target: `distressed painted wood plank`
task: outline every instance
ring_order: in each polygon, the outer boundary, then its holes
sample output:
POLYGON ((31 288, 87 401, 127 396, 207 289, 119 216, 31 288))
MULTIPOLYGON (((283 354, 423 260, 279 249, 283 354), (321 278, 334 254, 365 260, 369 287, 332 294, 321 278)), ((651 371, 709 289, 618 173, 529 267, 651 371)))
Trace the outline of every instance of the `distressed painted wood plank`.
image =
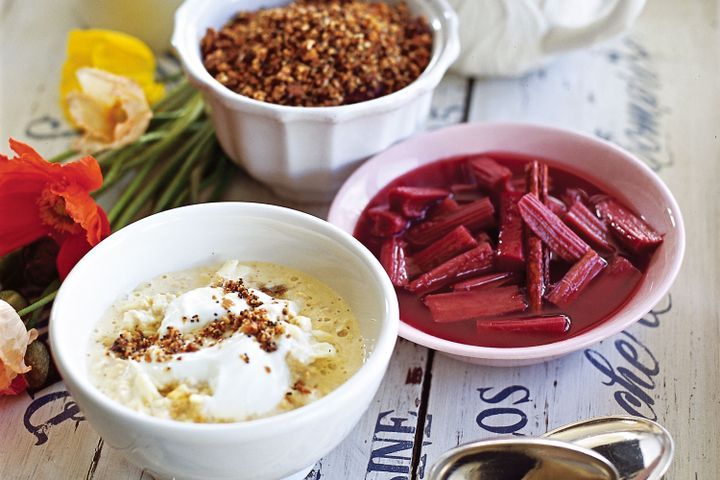
POLYGON ((720 42, 717 2, 689 2, 651 1, 631 35, 585 52, 573 54, 524 79, 477 82, 472 94, 471 121, 531 121, 579 129, 611 140, 634 152, 662 176, 677 197, 685 216, 688 244, 685 265, 669 296, 639 323, 600 344, 547 364, 513 369, 495 369, 466 365, 443 356, 435 355, 428 412, 434 419, 428 445, 423 449, 429 464, 447 449, 464 442, 506 434, 536 435, 567 422, 598 415, 629 413, 657 419, 674 434, 678 450, 668 478, 716 479, 720 463, 716 456, 720 443, 716 434, 720 424, 716 413, 720 386, 717 345, 720 340, 717 297, 720 221, 718 174, 720 116, 714 107, 720 100, 717 78, 720 71, 720 57, 707 51, 720 42), (669 28, 674 28, 674 35, 665 35, 669 28))
POLYGON ((427 123, 427 129, 432 130, 464 121, 466 116, 469 105, 469 89, 471 82, 467 79, 451 72, 446 74, 442 81, 434 93, 433 103, 431 109, 430 117, 427 123))
POLYGON ((17 480, 30 478, 37 479, 53 478, 60 472, 71 472, 70 478, 84 477, 92 460, 93 454, 99 438, 82 416, 74 401, 65 390, 62 384, 58 383, 36 394, 34 400, 26 395, 14 398, 0 397, 0 420, 3 441, 0 447, 0 478, 17 480))
POLYGON ((412 466, 412 458, 422 387, 428 350, 401 339, 396 348, 386 376, 370 408, 351 434, 341 445, 323 459, 319 471, 321 478, 333 479, 338 478, 363 478, 374 480, 405 478, 409 479, 412 466))

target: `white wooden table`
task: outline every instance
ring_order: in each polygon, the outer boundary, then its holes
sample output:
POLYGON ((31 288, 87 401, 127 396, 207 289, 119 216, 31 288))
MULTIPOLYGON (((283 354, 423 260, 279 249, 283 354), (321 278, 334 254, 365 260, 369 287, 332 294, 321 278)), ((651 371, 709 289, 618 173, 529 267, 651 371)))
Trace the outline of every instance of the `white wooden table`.
MULTIPOLYGON (((449 74, 436 93, 429 129, 465 121, 524 121, 569 127, 604 137, 636 153, 663 177, 678 199, 687 221, 688 245, 684 266, 670 294, 635 326, 591 348, 548 363, 522 368, 500 369, 466 365, 400 339, 385 382, 368 412, 345 442, 319 462, 309 478, 393 480, 423 478, 427 467, 444 451, 460 443, 500 435, 537 435, 562 424, 597 415, 625 413, 656 419, 673 432, 678 448, 668 479, 719 479, 720 429, 720 326, 718 294, 720 265, 720 44, 720 1, 651 0, 636 26, 628 35, 584 52, 570 54, 538 72, 516 80, 468 80, 449 74)), ((0 138, 24 139, 49 156, 65 148, 71 134, 63 123, 57 105, 57 87, 67 29, 81 25, 72 2, 0 0, 0 138)), ((150 478, 102 443, 60 382, 30 397, 0 398, 0 479, 48 478, 133 479, 150 478)), ((239 177, 228 196, 233 199, 279 203, 268 191, 251 180, 239 177)), ((289 205, 323 217, 328 205, 289 205)))

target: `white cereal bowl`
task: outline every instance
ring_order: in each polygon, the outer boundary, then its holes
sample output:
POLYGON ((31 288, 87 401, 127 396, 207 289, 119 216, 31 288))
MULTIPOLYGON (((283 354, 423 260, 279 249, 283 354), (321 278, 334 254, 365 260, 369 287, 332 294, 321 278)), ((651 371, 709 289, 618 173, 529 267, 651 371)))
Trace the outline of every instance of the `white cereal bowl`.
POLYGON ((219 29, 239 11, 248 11, 287 4, 290 0, 186 0, 176 12, 172 43, 192 84, 200 89, 209 108, 213 124, 223 149, 235 162, 243 166, 252 176, 271 187, 278 195, 302 201, 328 201, 343 181, 362 160, 415 133, 423 124, 429 112, 433 91, 459 53, 458 18, 446 0, 411 0, 407 2, 413 11, 426 17, 433 31, 433 54, 429 65, 413 83, 395 93, 360 103, 334 107, 298 107, 277 105, 259 101, 238 94, 216 81, 203 66, 199 44, 208 27, 219 29))
POLYGON ((189 206, 160 213, 141 220, 111 235, 92 250, 78 263, 63 283, 53 306, 50 323, 50 338, 54 359, 67 387, 94 428, 108 444, 117 449, 130 461, 160 478, 195 479, 239 479, 243 480, 302 479, 317 461, 340 443, 367 409, 382 380, 396 341, 399 314, 395 292, 382 268, 369 251, 348 234, 324 221, 303 213, 275 206, 246 203, 215 203, 189 206), (275 262, 305 271, 329 284, 348 302, 359 321, 368 352, 366 363, 345 383, 325 397, 299 409, 264 419, 224 424, 195 424, 157 418, 134 411, 109 398, 92 384, 88 376, 87 353, 91 332, 102 315, 115 300, 142 282, 158 275, 230 258, 275 262))

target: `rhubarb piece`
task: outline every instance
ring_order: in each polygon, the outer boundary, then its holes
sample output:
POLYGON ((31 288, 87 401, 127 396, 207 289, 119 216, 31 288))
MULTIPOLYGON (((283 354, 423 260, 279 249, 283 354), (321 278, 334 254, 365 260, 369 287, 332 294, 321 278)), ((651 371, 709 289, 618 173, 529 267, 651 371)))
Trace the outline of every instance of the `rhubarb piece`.
POLYGON ((478 233, 477 232, 476 237, 475 237, 478 243, 486 243, 490 245, 492 247, 494 243, 492 238, 487 232, 483 231, 482 231, 478 233))
POLYGON ((534 194, 539 200, 541 193, 541 183, 540 185, 541 171, 540 162, 534 160, 526 165, 526 173, 525 184, 526 188, 525 192, 528 194, 534 194))
POLYGON ((523 177, 514 177, 516 178, 511 178, 505 181, 505 191, 514 192, 521 192, 525 193, 527 189, 526 186, 526 179, 523 177))
POLYGON ((512 172, 506 167, 501 165, 491 158, 485 156, 481 156, 470 159, 468 163, 471 171, 476 179, 479 186, 488 190, 493 190, 498 184, 511 178, 512 172))
POLYGON ((604 251, 613 251, 614 249, 611 243, 607 227, 604 222, 599 219, 586 207, 584 203, 577 201, 572 206, 567 213, 564 218, 565 223, 569 226, 579 235, 586 240, 593 246, 604 251))
POLYGON ((407 227, 407 222, 405 218, 397 213, 391 211, 384 207, 375 207, 368 210, 367 215, 372 221, 372 234, 381 237, 389 237, 402 232, 407 227))
POLYGON ((408 290, 418 295, 424 295, 424 294, 473 275, 488 271, 493 267, 493 251, 488 244, 482 244, 470 250, 451 259, 418 277, 409 284, 408 290))
POLYGON ((479 288, 489 288, 504 285, 518 280, 519 276, 517 272, 498 272, 471 278, 467 280, 456 283, 452 285, 452 289, 455 291, 469 290, 479 288))
POLYGON ((459 226, 443 237, 433 243, 424 249, 415 254, 412 258, 413 269, 416 274, 427 272, 450 259, 477 246, 478 243, 464 226, 459 226))
POLYGON ((607 265, 606 261, 599 256, 595 251, 589 250, 579 261, 572 266, 565 275, 554 287, 547 297, 547 300, 560 307, 566 306, 578 297, 579 295, 591 282, 607 265))
POLYGON ((389 203, 392 210, 403 215, 409 219, 415 219, 421 217, 431 205, 449 196, 448 190, 435 188, 400 186, 391 189, 388 194, 389 203))
POLYGON ((526 285, 530 302, 530 308, 534 311, 540 311, 542 308, 542 300, 545 293, 545 287, 547 283, 546 266, 546 261, 542 241, 530 231, 525 235, 526 245, 526 285))
POLYGON ((527 306, 523 295, 517 286, 510 286, 491 289, 481 289, 429 295, 424 299, 424 303, 430 310, 433 321, 440 323, 453 322, 501 315, 525 310, 527 306))
POLYGON ((450 189, 456 202, 461 203, 467 203, 481 199, 485 197, 482 192, 478 189, 478 185, 474 184, 454 184, 450 186, 450 189))
POLYGON ((470 230, 475 230, 488 228, 494 226, 494 208, 488 197, 463 206, 435 220, 427 221, 416 225, 408 230, 406 234, 406 239, 416 245, 428 245, 449 232, 458 226, 463 225, 470 230))
POLYGON ((565 333, 570 330, 571 320, 567 315, 546 315, 531 317, 499 319, 481 319, 476 321, 476 328, 479 333, 487 331, 497 331, 519 333, 536 333, 559 334, 565 333))
POLYGON ((559 217, 563 218, 567 211, 567 208, 564 202, 557 198, 553 196, 548 196, 546 201, 544 202, 549 209, 559 217))
POLYGON ((567 188, 562 196, 563 201, 567 207, 567 208, 571 208, 576 202, 586 203, 589 199, 588 195, 585 190, 577 188, 567 188))
POLYGON ((541 203, 547 205, 549 196, 549 169, 547 165, 543 163, 538 163, 538 179, 539 193, 538 197, 541 203))
POLYGON ((388 275, 393 285, 401 287, 407 285, 408 277, 405 250, 405 242, 395 237, 385 241, 381 247, 380 254, 380 261, 388 275))
POLYGON ((574 262, 580 259, 590 248, 587 244, 532 194, 525 194, 518 203, 520 213, 525 223, 558 257, 570 262, 574 262))
POLYGON ((500 213, 500 227, 498 239, 497 256, 497 265, 499 269, 517 271, 522 270, 525 266, 525 257, 523 249, 523 225, 517 203, 522 196, 521 192, 502 192, 500 195, 499 207, 500 213))
POLYGON ((634 254, 640 254, 652 252, 656 248, 662 243, 663 237, 638 216, 612 198, 606 197, 594 204, 598 216, 607 223, 611 231, 622 245, 634 254))
POLYGON ((629 274, 633 276, 640 276, 641 272, 626 258, 618 255, 615 255, 609 263, 605 271, 605 275, 625 275, 629 274))
POLYGON ((460 208, 459 204, 453 199, 449 197, 447 197, 431 208, 428 212, 427 219, 434 220, 452 212, 460 208))
MULTIPOLYGON (((531 311, 541 311, 546 287, 548 283, 549 269, 549 258, 548 249, 544 247, 540 238, 525 224, 524 230, 526 267, 526 284, 531 311)), ((526 168, 526 182, 527 194, 539 199, 542 188, 540 184, 540 165, 538 161, 532 161, 526 168)))

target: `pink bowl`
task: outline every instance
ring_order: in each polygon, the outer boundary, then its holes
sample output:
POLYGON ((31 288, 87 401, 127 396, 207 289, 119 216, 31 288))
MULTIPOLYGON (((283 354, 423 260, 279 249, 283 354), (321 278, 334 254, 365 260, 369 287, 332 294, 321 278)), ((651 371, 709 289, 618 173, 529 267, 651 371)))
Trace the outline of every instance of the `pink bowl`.
POLYGON ((655 253, 636 293, 615 315, 593 328, 575 337, 539 346, 508 348, 474 346, 453 342, 432 336, 401 321, 399 333, 403 338, 472 363, 500 366, 515 366, 543 362, 579 350, 620 332, 644 316, 669 290, 681 266, 685 248, 685 234, 682 216, 673 195, 659 177, 634 155, 612 144, 591 136, 567 130, 527 124, 464 124, 420 135, 396 145, 370 159, 351 175, 337 194, 331 206, 328 221, 352 234, 363 209, 379 190, 395 178, 422 165, 451 156, 489 151, 498 151, 537 156, 550 160, 550 164, 587 178, 643 215, 659 231, 665 233, 664 242, 655 253))

